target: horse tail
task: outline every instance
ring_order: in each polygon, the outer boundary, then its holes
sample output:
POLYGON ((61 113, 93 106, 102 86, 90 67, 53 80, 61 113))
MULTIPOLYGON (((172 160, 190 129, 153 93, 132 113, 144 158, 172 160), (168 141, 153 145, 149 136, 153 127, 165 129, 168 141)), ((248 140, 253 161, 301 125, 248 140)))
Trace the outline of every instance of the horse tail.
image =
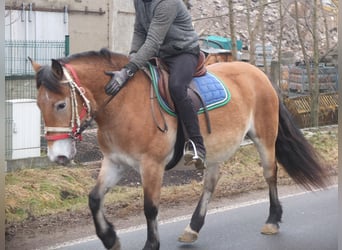
POLYGON ((279 102, 279 118, 278 135, 276 141, 276 157, 278 161, 285 169, 291 178, 298 184, 311 191, 312 187, 317 188, 325 188, 328 184, 327 178, 328 176, 325 169, 322 164, 321 158, 319 155, 297 127, 294 123, 291 115, 282 102, 279 102))

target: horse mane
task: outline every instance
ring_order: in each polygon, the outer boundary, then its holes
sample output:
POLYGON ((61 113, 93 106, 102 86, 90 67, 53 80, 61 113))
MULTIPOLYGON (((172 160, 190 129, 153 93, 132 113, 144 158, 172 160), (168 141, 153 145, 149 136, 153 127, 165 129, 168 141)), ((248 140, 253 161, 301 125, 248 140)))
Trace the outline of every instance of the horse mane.
POLYGON ((111 63, 111 59, 112 57, 121 58, 125 58, 125 56, 121 54, 117 53, 111 51, 106 48, 103 48, 99 51, 88 51, 75 54, 71 55, 70 56, 58 59, 62 64, 71 63, 69 62, 81 59, 83 60, 88 59, 93 59, 97 58, 100 59, 104 59, 109 63, 111 63))
MULTIPOLYGON (((57 59, 62 65, 81 60, 87 62, 85 61, 103 60, 107 63, 110 68, 118 68, 122 67, 125 62, 126 64, 128 59, 125 55, 113 52, 105 48, 98 51, 88 51, 74 54, 67 57, 57 59), (113 57, 116 60, 112 60, 113 57)), ((50 91, 57 93, 61 93, 61 85, 59 82, 51 67, 52 66, 45 65, 40 68, 36 75, 36 86, 38 90, 42 85, 50 91)))
POLYGON ((61 85, 59 82, 59 80, 53 72, 51 68, 51 66, 45 65, 43 66, 42 66, 36 74, 36 88, 39 89, 42 85, 48 89, 49 91, 60 94, 61 92, 61 85))

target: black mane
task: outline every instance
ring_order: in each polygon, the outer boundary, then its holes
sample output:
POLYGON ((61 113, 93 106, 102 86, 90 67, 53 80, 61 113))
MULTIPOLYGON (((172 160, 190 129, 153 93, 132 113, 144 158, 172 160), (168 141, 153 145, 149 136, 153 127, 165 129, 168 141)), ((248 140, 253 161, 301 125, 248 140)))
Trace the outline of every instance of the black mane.
POLYGON ((62 64, 65 64, 70 62, 74 60, 85 58, 91 58, 98 57, 106 59, 109 63, 111 58, 114 55, 120 55, 113 52, 112 52, 106 48, 104 48, 99 51, 88 51, 71 55, 70 56, 58 59, 62 64))
MULTIPOLYGON (((74 54, 67 57, 56 59, 63 65, 69 63, 75 60, 86 59, 86 58, 91 59, 97 58, 104 59, 108 62, 109 65, 114 65, 112 64, 116 62, 110 61, 113 56, 119 59, 119 58, 124 60, 127 57, 121 54, 115 53, 105 48, 104 48, 99 51, 90 51, 74 54)), ((42 85, 50 91, 57 93, 61 93, 61 86, 62 86, 59 82, 59 80, 53 71, 51 66, 45 65, 40 68, 36 75, 36 84, 37 90, 42 85)), ((121 61, 123 60, 118 60, 121 61)))

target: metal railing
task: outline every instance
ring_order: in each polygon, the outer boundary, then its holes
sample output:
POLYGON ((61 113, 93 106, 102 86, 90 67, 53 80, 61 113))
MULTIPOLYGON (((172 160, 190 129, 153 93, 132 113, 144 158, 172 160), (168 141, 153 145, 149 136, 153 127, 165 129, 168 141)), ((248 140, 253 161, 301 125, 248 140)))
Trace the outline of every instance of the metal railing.
MULTIPOLYGON (((29 56, 38 63, 43 65, 47 64, 51 64, 51 59, 56 58, 60 58, 66 55, 69 50, 66 46, 68 46, 68 37, 66 37, 65 41, 5 41, 5 92, 6 104, 10 103, 12 106, 22 100, 27 100, 36 99, 37 90, 36 89, 34 77, 34 72, 28 59, 29 56)), ((25 120, 26 126, 30 126, 31 121, 29 120, 30 116, 26 114, 20 114, 20 111, 16 111, 17 113, 14 117, 19 120, 14 122, 13 111, 13 107, 8 107, 11 105, 6 105, 6 118, 5 122, 6 126, 5 144, 6 154, 6 159, 11 159, 15 137, 17 132, 15 126, 17 126, 21 116, 26 115, 25 120)), ((26 150, 25 145, 23 145, 23 150, 26 150)))
MULTIPOLYGON (((289 68, 289 72, 288 85, 290 91, 294 94, 306 94, 310 91, 309 80, 310 76, 313 80, 313 72, 308 76, 305 66, 294 66, 289 68)), ((318 68, 318 75, 319 91, 327 93, 336 92, 338 87, 337 67, 329 67, 322 65, 318 68)))

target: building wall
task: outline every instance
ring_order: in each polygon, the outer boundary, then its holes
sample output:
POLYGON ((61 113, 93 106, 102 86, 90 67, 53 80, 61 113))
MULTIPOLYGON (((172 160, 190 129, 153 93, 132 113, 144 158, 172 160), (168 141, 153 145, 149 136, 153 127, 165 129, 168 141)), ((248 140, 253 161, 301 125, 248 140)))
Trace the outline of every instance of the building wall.
POLYGON ((85 0, 71 1, 69 0, 69 24, 70 46, 70 53, 74 53, 89 50, 96 50, 100 49, 104 47, 109 47, 109 34, 108 30, 110 25, 109 22, 110 9, 111 5, 109 0, 85 0), (86 11, 86 7, 89 12, 88 15, 86 11), (77 9, 77 12, 72 11, 77 9))
POLYGON ((133 32, 134 19, 135 15, 134 10, 133 0, 113 0, 114 4, 113 3, 113 7, 112 24, 113 22, 111 34, 112 34, 112 39, 110 44, 111 50, 123 53, 128 54, 130 48, 133 32))
POLYGON ((68 34, 70 37, 70 54, 90 50, 98 50, 105 47, 117 52, 124 53, 128 53, 132 35, 134 19, 134 14, 133 1, 123 0, 57 0, 5 0, 5 8, 7 12, 10 10, 21 10, 23 3, 26 11, 31 2, 33 11, 56 12, 67 12, 68 34))

